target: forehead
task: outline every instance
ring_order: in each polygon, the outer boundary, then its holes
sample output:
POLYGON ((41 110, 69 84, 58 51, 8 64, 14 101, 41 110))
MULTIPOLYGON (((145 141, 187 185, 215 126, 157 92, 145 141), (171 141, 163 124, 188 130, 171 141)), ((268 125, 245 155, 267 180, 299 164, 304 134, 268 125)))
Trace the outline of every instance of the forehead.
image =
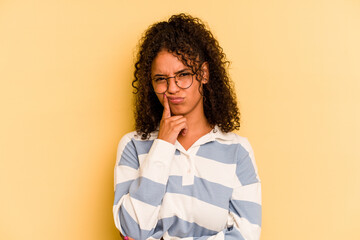
POLYGON ((166 50, 161 50, 157 55, 153 61, 152 63, 151 70, 152 75, 155 74, 171 74, 180 70, 188 68, 175 54, 171 53, 166 50))

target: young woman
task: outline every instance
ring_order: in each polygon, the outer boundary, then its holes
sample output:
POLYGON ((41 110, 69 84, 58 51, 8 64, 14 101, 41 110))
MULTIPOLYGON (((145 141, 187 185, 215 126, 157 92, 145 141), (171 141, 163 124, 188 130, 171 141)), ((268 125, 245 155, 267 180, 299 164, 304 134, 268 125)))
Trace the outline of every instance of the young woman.
POLYGON ((173 16, 167 21, 156 23, 147 30, 141 41, 134 74, 135 78, 132 84, 135 89, 135 109, 136 131, 127 134, 119 141, 115 171, 115 198, 113 207, 114 221, 121 234, 127 238, 139 240, 148 239, 259 239, 261 227, 261 188, 252 149, 247 139, 231 132, 239 127, 239 113, 231 83, 227 74, 225 55, 217 41, 200 19, 183 14, 173 16))

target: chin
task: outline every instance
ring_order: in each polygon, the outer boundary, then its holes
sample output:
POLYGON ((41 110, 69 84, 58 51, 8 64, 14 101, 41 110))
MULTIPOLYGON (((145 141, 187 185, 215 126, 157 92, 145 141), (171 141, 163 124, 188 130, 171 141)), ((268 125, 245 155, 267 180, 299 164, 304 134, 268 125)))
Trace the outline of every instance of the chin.
POLYGON ((177 111, 171 111, 171 114, 174 115, 185 115, 186 113, 187 112, 177 111))
POLYGON ((176 107, 171 107, 171 111, 172 115, 186 115, 187 111, 184 110, 176 107))

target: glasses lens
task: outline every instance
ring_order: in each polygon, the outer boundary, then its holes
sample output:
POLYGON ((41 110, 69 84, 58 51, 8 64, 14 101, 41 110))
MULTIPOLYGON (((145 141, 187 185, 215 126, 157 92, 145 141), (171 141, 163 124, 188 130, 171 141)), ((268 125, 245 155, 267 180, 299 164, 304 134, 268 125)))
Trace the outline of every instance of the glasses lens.
POLYGON ((167 88, 167 81, 165 77, 157 77, 153 79, 153 83, 154 91, 157 93, 162 93, 166 92, 167 88))
POLYGON ((181 72, 183 73, 179 73, 176 77, 176 83, 178 86, 179 87, 185 89, 190 87, 192 83, 193 79, 193 74, 190 72, 181 72))
MULTIPOLYGON (((190 72, 182 72, 178 74, 175 77, 175 81, 176 85, 180 88, 185 89, 189 88, 192 84, 193 80, 193 74, 190 72)), ((164 93, 167 91, 168 87, 168 79, 173 78, 174 78, 174 77, 168 77, 168 78, 161 76, 153 78, 153 87, 155 92, 158 93, 164 93)))

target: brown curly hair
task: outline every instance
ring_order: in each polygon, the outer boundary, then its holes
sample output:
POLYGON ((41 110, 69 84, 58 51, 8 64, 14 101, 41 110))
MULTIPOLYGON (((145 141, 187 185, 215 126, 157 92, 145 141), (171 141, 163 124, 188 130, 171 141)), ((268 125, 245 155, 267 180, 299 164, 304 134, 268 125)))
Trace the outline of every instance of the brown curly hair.
POLYGON ((212 127, 218 125, 221 130, 225 132, 229 132, 240 128, 240 114, 237 106, 236 97, 231 83, 226 70, 229 63, 218 42, 200 19, 182 13, 180 14, 171 16, 168 21, 164 21, 156 23, 149 27, 141 39, 135 65, 134 79, 131 83, 135 90, 135 126, 136 130, 142 137, 142 139, 147 139, 154 130, 156 130, 162 117, 163 107, 157 97, 153 90, 151 78, 151 66, 154 59, 161 50, 165 49, 171 53, 176 54, 183 64, 191 68, 197 75, 197 80, 200 81, 201 70, 196 66, 201 66, 203 62, 208 62, 210 79, 207 84, 203 84, 203 89, 201 92, 203 96, 205 118, 212 127))

